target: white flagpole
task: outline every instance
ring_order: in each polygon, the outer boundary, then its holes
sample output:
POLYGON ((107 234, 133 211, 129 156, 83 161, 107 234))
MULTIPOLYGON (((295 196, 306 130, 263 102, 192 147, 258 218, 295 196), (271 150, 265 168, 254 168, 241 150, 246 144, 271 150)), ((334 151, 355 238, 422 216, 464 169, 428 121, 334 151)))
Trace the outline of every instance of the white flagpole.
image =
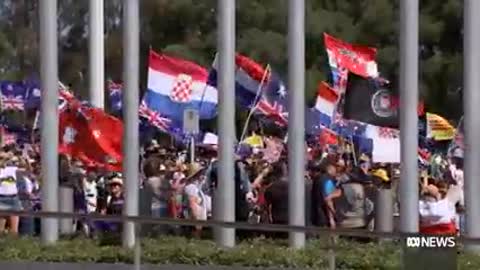
POLYGON ((245 138, 246 134, 248 130, 248 125, 254 112, 256 109, 258 100, 261 95, 262 89, 265 82, 269 73, 270 73, 270 65, 268 64, 263 75, 260 83, 257 88, 257 91, 252 108, 250 110, 244 125, 241 137, 239 141, 240 144, 245 138))

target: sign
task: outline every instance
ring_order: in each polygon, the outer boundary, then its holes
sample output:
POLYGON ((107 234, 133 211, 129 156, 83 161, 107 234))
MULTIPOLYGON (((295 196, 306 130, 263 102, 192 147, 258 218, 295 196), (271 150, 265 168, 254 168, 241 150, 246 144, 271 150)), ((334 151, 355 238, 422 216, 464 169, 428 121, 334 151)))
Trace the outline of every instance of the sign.
POLYGON ((187 109, 184 111, 183 120, 183 132, 187 134, 198 134, 199 132, 199 115, 198 110, 192 109, 187 109))

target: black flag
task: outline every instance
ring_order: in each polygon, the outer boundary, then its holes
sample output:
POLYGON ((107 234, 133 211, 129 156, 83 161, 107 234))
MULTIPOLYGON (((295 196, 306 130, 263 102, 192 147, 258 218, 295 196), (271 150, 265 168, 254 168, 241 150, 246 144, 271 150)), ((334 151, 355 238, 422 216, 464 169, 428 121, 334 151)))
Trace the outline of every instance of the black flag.
POLYGON ((349 75, 344 104, 344 118, 358 121, 382 127, 399 128, 399 122, 398 111, 396 108, 394 98, 391 89, 388 88, 388 85, 382 85, 373 79, 366 79, 350 73, 349 75))

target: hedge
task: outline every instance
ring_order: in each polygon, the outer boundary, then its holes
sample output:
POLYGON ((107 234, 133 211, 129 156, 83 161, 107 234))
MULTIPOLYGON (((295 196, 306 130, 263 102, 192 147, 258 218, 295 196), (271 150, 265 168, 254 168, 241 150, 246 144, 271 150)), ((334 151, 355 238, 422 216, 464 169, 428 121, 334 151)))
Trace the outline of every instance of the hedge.
MULTIPOLYGON (((219 265, 231 266, 266 267, 274 266, 276 267, 324 269, 328 266, 328 252, 326 248, 326 241, 314 240, 309 241, 306 248, 298 251, 288 248, 285 241, 278 240, 258 239, 240 242, 236 248, 226 250, 217 248, 212 241, 204 240, 195 240, 179 237, 163 237, 159 238, 142 240, 142 263, 159 264, 219 265)), ((54 246, 42 246, 38 239, 32 238, 13 239, 9 238, 0 238, 0 261, 72 262, 117 263, 133 263, 133 251, 124 249, 118 245, 107 244, 93 240, 80 238, 61 240, 54 246)), ((399 269, 401 264, 401 251, 399 246, 393 243, 361 243, 353 241, 341 240, 336 244, 336 269, 399 269)), ((461 254, 459 258, 459 269, 480 269, 480 256, 461 254)))

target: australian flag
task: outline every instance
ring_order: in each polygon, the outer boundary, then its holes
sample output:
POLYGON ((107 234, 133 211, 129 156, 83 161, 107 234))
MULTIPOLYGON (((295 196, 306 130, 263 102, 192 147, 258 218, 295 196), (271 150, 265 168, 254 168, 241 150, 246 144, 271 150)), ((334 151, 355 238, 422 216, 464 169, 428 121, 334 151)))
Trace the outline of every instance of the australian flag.
POLYGON ((288 123, 288 92, 285 85, 280 78, 276 73, 272 72, 266 86, 264 88, 255 108, 255 113, 265 118, 266 120, 271 121, 280 126, 286 126, 288 123))
POLYGON ((6 110, 20 111, 25 109, 25 100, 27 93, 25 86, 22 82, 2 81, 1 80, 0 84, 3 109, 6 110))
POLYGON ((107 90, 109 95, 110 107, 113 112, 117 113, 122 111, 122 94, 123 84, 116 82, 112 80, 108 80, 107 83, 107 90))

